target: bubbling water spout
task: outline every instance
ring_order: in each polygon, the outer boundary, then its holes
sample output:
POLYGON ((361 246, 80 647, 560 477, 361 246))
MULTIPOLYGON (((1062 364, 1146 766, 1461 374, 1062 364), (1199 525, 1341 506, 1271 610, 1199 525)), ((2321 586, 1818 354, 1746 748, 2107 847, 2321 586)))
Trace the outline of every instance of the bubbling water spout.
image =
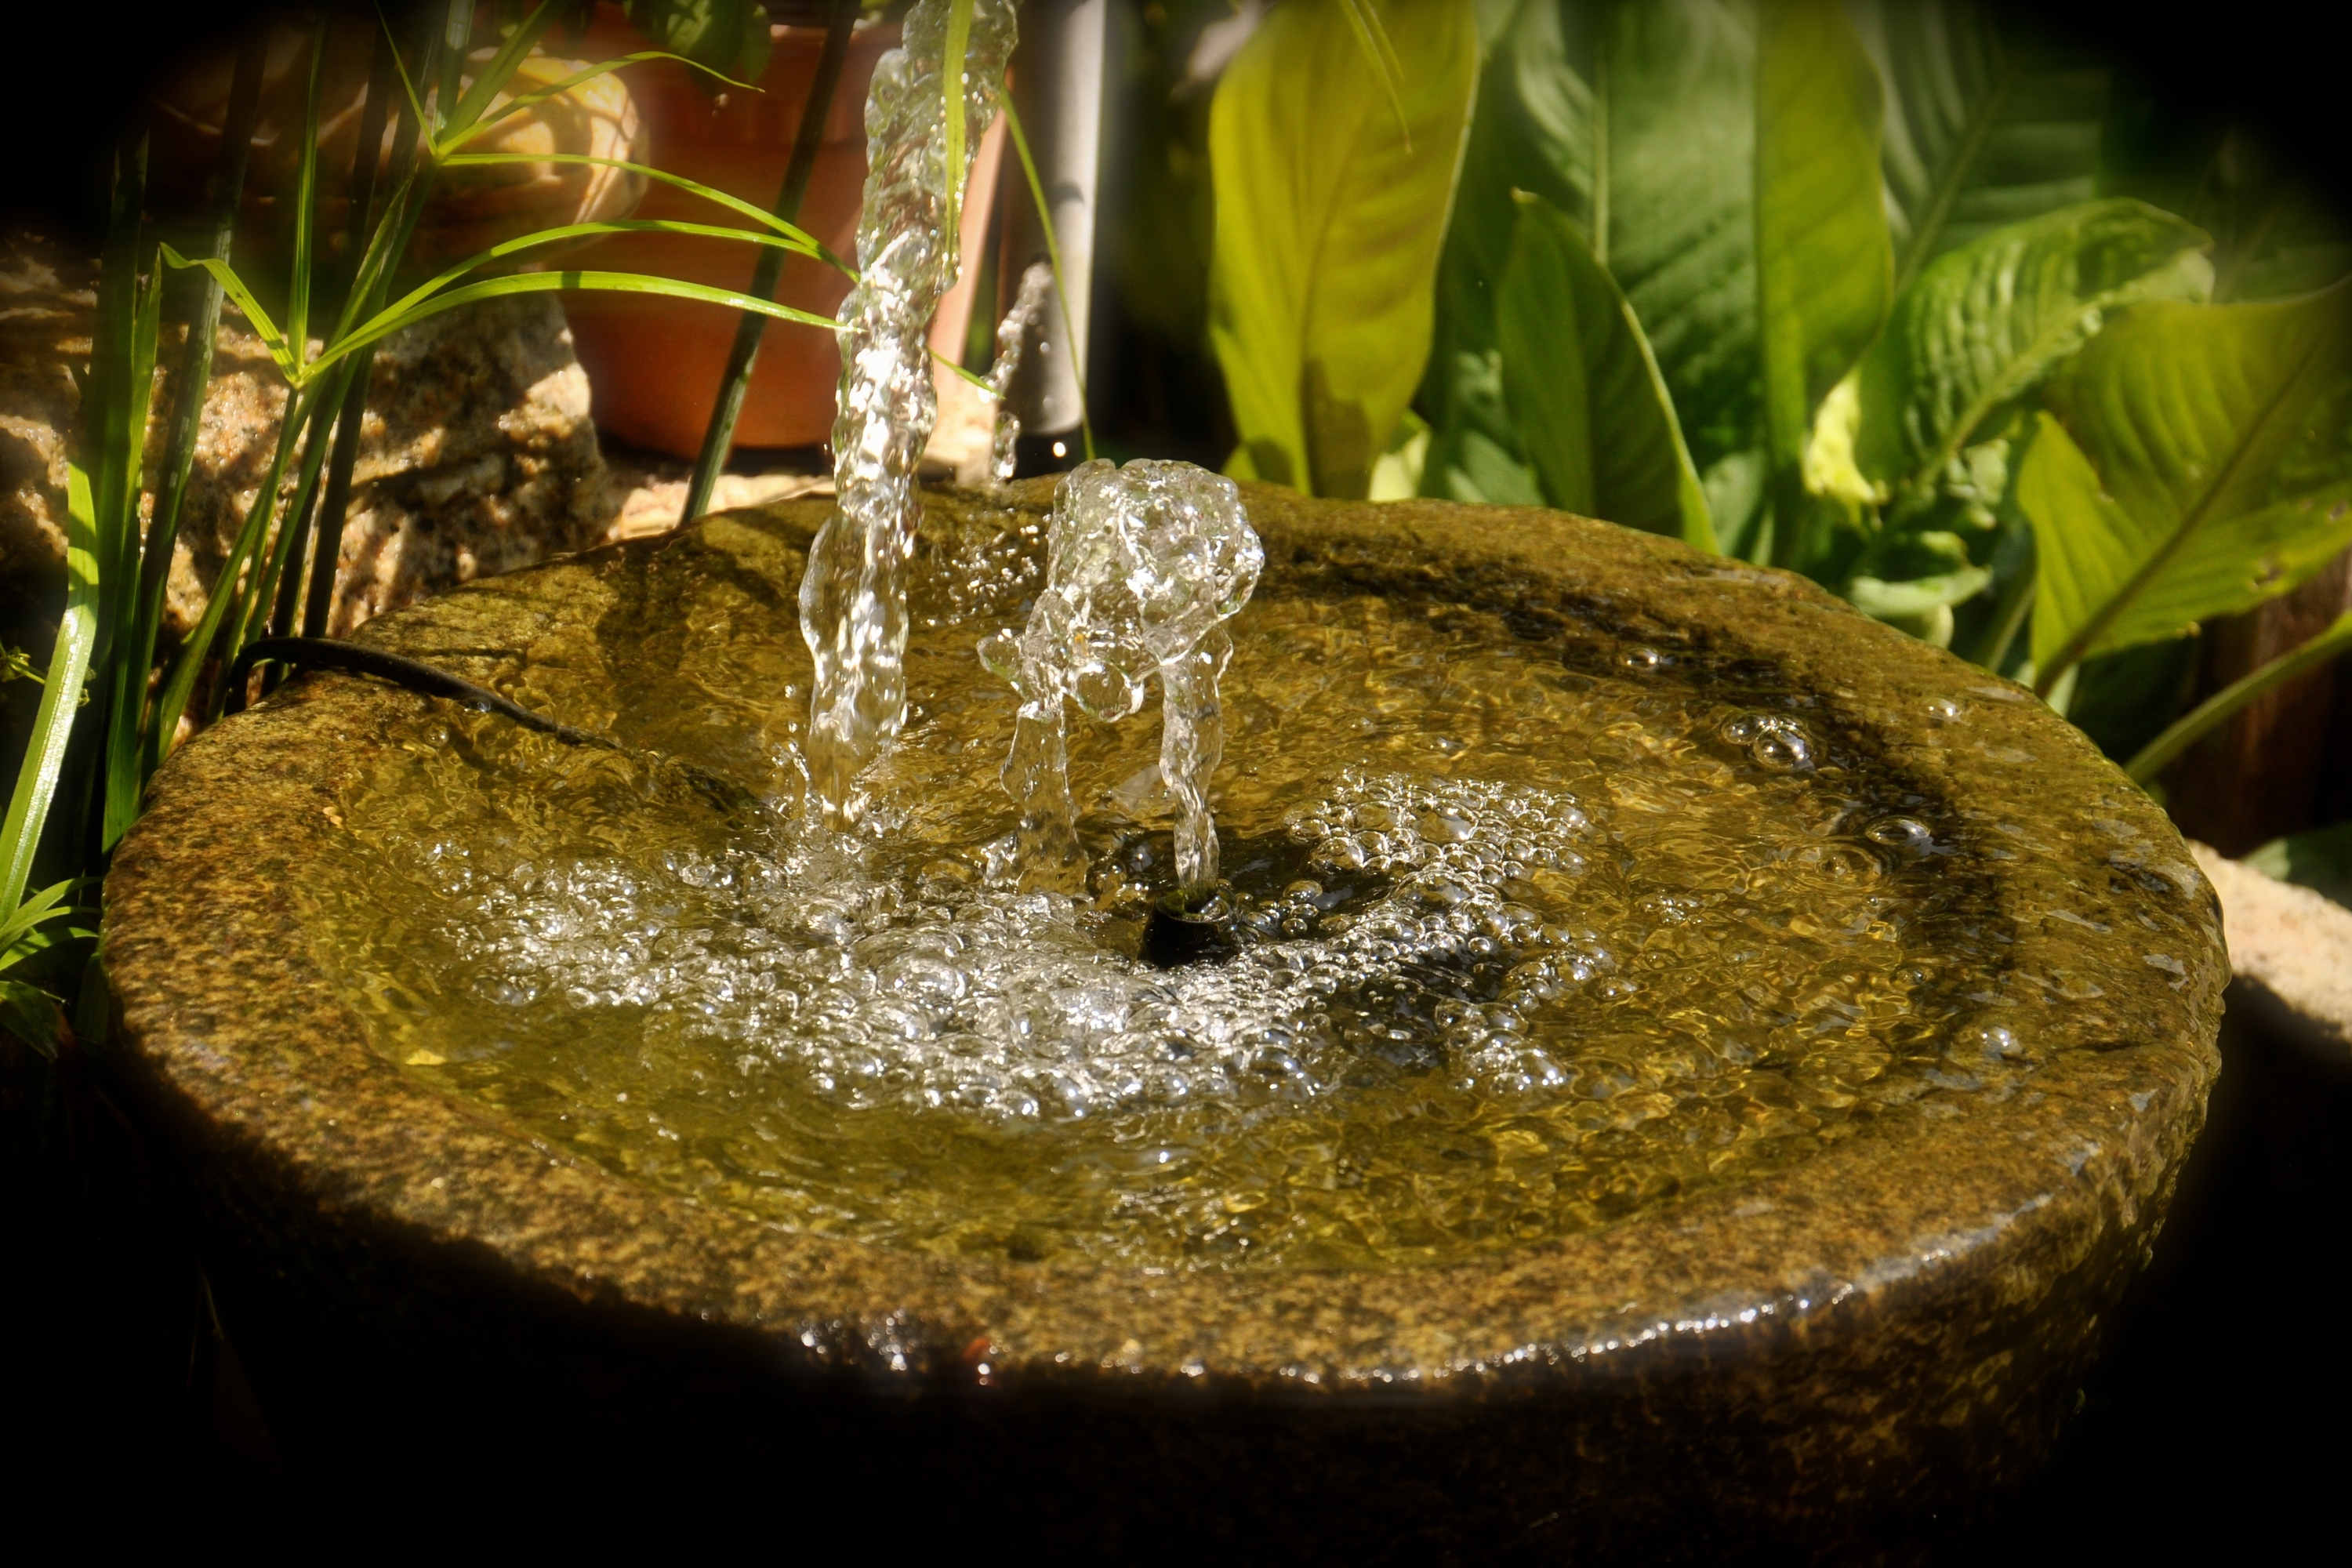
POLYGON ((1000 485, 1010 481, 1014 477, 1017 442, 1022 430, 1022 419, 1009 408, 1009 396, 1030 336, 1035 330, 1053 285, 1052 268, 1045 262, 1034 262, 1024 271, 1014 304, 998 326, 995 357, 987 378, 996 408, 992 444, 990 477, 1000 485))
POLYGON ((1093 717, 1113 722, 1140 710, 1150 675, 1160 675, 1163 701, 1160 773, 1177 807, 1174 837, 1179 884, 1187 893, 1213 887, 1218 877, 1218 845, 1206 788, 1223 752, 1223 731, 1217 685, 1232 650, 1223 625, 1244 605, 1255 586, 1265 556, 1233 481, 1186 463, 1146 459, 1119 468, 1100 459, 1079 467, 1065 481, 1049 524, 1047 579, 1023 629, 1001 631, 981 644, 982 661, 1012 684, 1022 700, 1003 783, 1021 805, 1021 876, 1024 887, 1073 890, 1085 880, 1068 781, 1064 702, 1066 697, 1093 717))
MULTIPOLYGON (((857 776, 903 728, 906 705, 907 574, 920 515, 915 472, 938 416, 927 335, 931 315, 958 272, 957 239, 944 223, 950 181, 964 182, 975 137, 968 137, 965 167, 948 170, 942 59, 949 0, 919 0, 904 19, 904 47, 885 55, 876 68, 866 110, 869 165, 858 232, 859 279, 838 311, 842 376, 834 438, 837 510, 812 547, 800 595, 800 624, 815 665, 805 754, 813 801, 837 826, 856 819, 864 805, 857 776)), ((964 65, 966 125, 983 128, 993 118, 1016 30, 1013 0, 975 0, 964 65)))

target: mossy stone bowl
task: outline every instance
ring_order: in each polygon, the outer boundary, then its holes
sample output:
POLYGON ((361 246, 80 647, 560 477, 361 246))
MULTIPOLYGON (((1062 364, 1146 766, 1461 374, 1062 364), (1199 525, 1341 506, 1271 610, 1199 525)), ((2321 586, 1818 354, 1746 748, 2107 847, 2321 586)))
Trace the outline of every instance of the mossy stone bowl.
MULTIPOLYGON (((514 1496, 546 1480, 680 1490, 698 1513, 740 1511, 793 1531, 1005 1554, 1393 1560, 1900 1555, 1997 1502, 2050 1451, 2109 1311, 2149 1248, 2211 1084, 2225 963, 2211 892, 2162 814, 2079 734, 2013 686, 1870 621, 1807 583, 1558 512, 1312 500, 1252 489, 1270 569, 1446 593, 1536 616, 1599 617, 1652 641, 1768 659, 1925 794, 2041 847, 1996 868, 2008 965, 1988 989, 2067 1013, 2066 1038, 2019 1094, 1839 1143, 1769 1174, 1673 1198, 1604 1228, 1431 1268, 1167 1271, 930 1256, 791 1232, 647 1187, 530 1141, 381 1056, 333 986, 289 888, 335 832, 341 791, 426 700, 363 679, 306 677, 174 755, 110 874, 104 946, 121 1064, 152 1119, 173 1131, 200 1195, 206 1273, 289 1465, 303 1484, 514 1496)), ((632 553, 699 549, 706 531, 751 531, 771 542, 784 603, 822 501, 748 513, 480 584, 370 625, 362 637, 492 684, 511 682, 554 634, 615 608, 632 553)), ((1041 511, 1051 489, 1026 486, 1013 504, 1041 511)), ((981 504, 941 491, 935 513, 981 504)))

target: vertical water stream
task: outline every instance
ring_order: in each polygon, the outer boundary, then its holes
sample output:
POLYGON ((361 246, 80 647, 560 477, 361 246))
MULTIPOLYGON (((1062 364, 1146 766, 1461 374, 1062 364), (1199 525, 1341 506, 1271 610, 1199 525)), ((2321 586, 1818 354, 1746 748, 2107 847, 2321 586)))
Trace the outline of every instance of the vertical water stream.
POLYGON ((874 77, 866 110, 869 165, 858 232, 860 278, 838 312, 842 375, 834 438, 837 510, 814 543, 801 590, 800 619, 815 667, 805 748, 813 805, 836 826, 856 820, 864 803, 857 775, 899 733, 906 714, 904 656, 908 632, 906 576, 920 514, 915 471, 936 421, 937 405, 927 340, 930 318, 958 272, 957 237, 944 221, 950 181, 961 186, 979 132, 992 121, 1017 28, 1013 0, 975 0, 964 64, 965 166, 948 169, 943 55, 949 0, 919 0, 904 19, 903 47, 884 56, 874 77))

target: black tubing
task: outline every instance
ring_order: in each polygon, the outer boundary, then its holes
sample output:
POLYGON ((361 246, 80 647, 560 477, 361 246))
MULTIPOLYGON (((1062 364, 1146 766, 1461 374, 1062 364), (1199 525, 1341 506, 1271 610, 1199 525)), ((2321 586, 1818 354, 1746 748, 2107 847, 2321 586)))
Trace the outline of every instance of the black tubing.
POLYGON ((421 694, 452 700, 473 710, 493 713, 566 744, 621 749, 612 738, 566 725, 517 704, 500 694, 418 660, 345 641, 307 637, 275 637, 257 639, 242 649, 227 672, 226 710, 241 711, 247 679, 254 666, 262 661, 373 676, 421 694))

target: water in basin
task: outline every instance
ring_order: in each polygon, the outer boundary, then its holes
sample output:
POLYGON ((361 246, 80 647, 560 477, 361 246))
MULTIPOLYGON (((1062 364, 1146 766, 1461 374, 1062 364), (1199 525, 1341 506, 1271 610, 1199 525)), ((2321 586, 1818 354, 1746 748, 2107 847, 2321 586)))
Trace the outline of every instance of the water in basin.
POLYGON ((794 617, 805 522, 723 519, 675 545, 635 547, 590 566, 599 614, 530 648, 515 694, 643 750, 579 750, 446 708, 405 721, 337 808, 346 832, 300 884, 307 927, 381 1052, 563 1155, 791 1228, 948 1253, 1187 1268, 1433 1262, 1605 1226, 1653 1205, 2021 1087, 2036 1051, 1970 999, 2008 935, 1966 822, 1885 765, 1819 700, 1758 660, 1518 609, 1508 584, 1378 580, 1278 561, 1235 618, 1221 690, 1225 749, 1209 793, 1237 923, 1230 960, 1162 971, 1136 956, 1148 909, 1174 884, 1174 824, 1152 711, 1114 727, 1073 713, 1066 744, 1084 874, 1065 892, 1022 884, 1018 806, 998 783, 1020 700, 974 646, 1020 627, 1043 583, 1042 519, 980 499, 936 500, 911 563, 907 728, 846 833, 802 810, 811 660, 794 617), (772 801, 751 808, 653 752, 691 761, 772 801))

